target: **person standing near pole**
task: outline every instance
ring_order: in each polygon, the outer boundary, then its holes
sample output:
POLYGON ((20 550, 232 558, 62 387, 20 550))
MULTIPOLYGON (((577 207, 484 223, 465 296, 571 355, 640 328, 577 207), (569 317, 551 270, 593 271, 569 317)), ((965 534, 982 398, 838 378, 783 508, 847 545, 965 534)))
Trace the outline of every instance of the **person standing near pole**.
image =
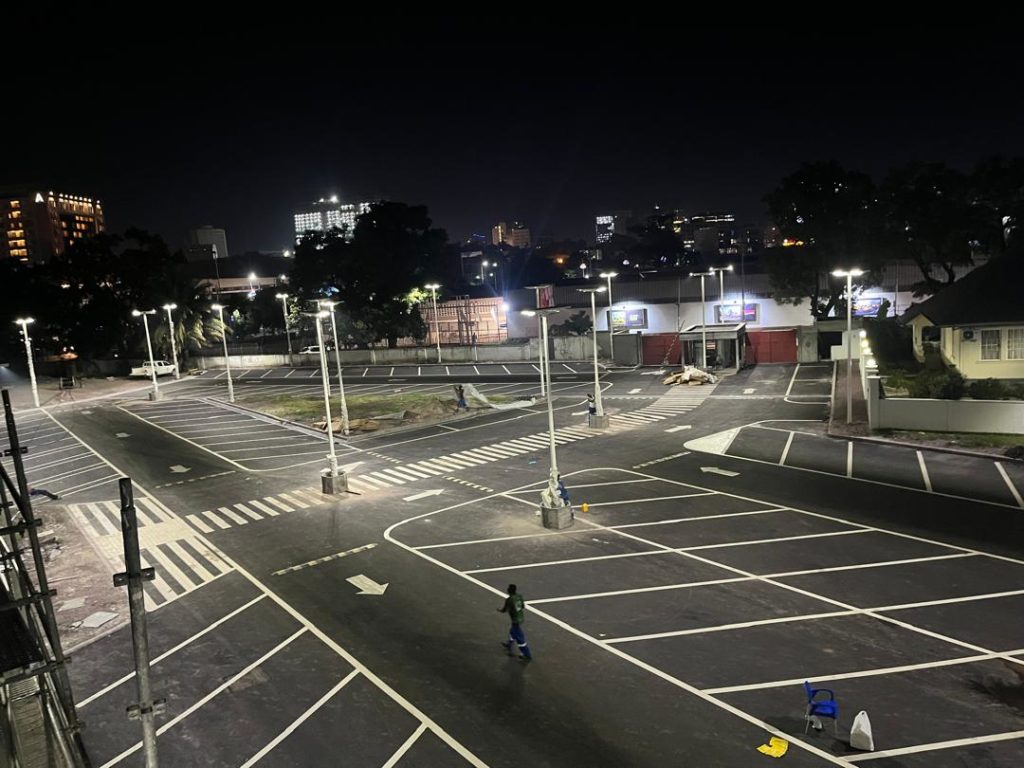
POLYGON ((512 646, 514 642, 519 648, 520 658, 524 661, 532 661, 532 656, 522 626, 525 616, 525 600, 518 594, 516 584, 510 584, 507 589, 508 595, 502 607, 496 610, 502 613, 508 613, 510 621, 509 639, 502 643, 509 655, 513 656, 512 646))
POLYGON ((463 385, 459 384, 454 387, 457 402, 456 411, 464 410, 468 411, 468 406, 465 397, 463 385))

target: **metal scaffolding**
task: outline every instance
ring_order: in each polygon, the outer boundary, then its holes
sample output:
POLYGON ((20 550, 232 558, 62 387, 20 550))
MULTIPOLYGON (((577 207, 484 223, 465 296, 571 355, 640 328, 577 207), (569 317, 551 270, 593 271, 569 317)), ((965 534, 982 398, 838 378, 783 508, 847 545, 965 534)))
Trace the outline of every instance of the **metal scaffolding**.
POLYGON ((27 449, 21 446, 8 390, 2 390, 2 397, 9 447, 2 452, 11 459, 14 478, 0 462, 0 506, 3 516, 0 532, 0 697, 0 764, 20 768, 51 766, 58 768, 88 768, 89 762, 80 739, 81 724, 78 719, 66 666, 69 660, 62 648, 52 601, 55 592, 49 587, 39 535, 40 521, 33 512, 22 457, 27 449))

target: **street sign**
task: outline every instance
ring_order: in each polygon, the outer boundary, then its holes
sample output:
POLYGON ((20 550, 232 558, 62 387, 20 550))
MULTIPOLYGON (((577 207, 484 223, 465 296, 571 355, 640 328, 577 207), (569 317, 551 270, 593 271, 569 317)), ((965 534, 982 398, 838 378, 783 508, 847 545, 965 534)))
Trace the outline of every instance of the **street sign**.
MULTIPOLYGON (((4 449, 3 454, 6 458, 13 455, 13 449, 4 449)), ((28 446, 20 446, 19 454, 23 455, 28 453, 28 446)))

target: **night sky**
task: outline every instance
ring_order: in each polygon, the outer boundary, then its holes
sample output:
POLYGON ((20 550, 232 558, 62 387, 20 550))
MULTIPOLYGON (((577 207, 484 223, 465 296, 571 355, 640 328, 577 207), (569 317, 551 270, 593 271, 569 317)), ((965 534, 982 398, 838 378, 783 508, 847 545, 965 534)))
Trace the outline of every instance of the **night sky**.
POLYGON ((200 17, 162 23, 139 18, 129 27, 110 19, 101 29, 67 17, 58 29, 48 20, 45 54, 26 37, 18 54, 29 87, 21 89, 22 121, 5 120, 4 136, 17 136, 18 153, 6 153, 0 172, 0 188, 29 183, 102 198, 111 230, 136 225, 161 233, 173 246, 181 245, 189 228, 207 223, 226 228, 231 252, 290 247, 293 209, 307 201, 335 194, 346 200, 380 197, 428 205, 436 225, 460 240, 501 220, 523 219, 536 235, 592 239, 594 214, 617 209, 647 210, 655 204, 691 211, 730 210, 745 222, 766 223, 761 197, 804 160, 833 159, 874 174, 908 160, 942 160, 964 168, 991 154, 1024 155, 1024 66, 1014 39, 994 29, 910 30, 843 34, 796 30, 617 25, 546 27, 536 19, 496 19, 490 23, 367 24, 365 29, 328 24, 312 8, 294 7, 296 15, 308 10, 308 28, 209 25, 200 17))

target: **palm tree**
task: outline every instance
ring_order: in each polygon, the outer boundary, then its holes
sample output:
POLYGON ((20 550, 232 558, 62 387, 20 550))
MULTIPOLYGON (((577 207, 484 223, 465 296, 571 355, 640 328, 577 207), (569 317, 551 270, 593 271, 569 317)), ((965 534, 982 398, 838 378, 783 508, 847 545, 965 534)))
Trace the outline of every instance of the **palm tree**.
MULTIPOLYGON (((172 303, 178 305, 173 311, 176 349, 182 361, 186 360, 193 353, 221 341, 222 337, 220 321, 210 309, 211 299, 201 288, 198 281, 185 275, 182 269, 176 269, 166 288, 167 297, 164 303, 172 303)), ((164 356, 169 359, 171 352, 166 313, 163 313, 161 323, 154 333, 154 342, 164 356)), ((230 334, 230 328, 226 331, 230 334)))

